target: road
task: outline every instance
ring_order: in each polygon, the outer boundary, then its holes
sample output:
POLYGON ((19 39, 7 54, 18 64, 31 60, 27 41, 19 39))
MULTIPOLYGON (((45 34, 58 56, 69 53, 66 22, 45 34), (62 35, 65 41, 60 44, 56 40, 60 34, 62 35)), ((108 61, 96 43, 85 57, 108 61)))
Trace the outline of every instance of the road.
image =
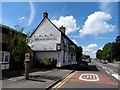
MULTIPOLYGON (((84 70, 82 71, 78 70, 73 73, 72 74, 68 76, 60 82, 54 86, 52 88, 56 90, 62 88, 62 89, 67 88, 80 88, 84 89, 86 88, 90 89, 91 88, 95 89, 95 90, 99 88, 101 90, 101 89, 105 90, 103 89, 108 88, 111 90, 118 90, 119 84, 117 79, 116 79, 105 71, 102 67, 101 64, 96 61, 92 60, 92 63, 89 63, 89 70, 84 70)), ((107 66, 109 66, 108 64, 107 66)))
POLYGON ((102 67, 103 67, 109 70, 110 71, 117 73, 120 75, 119 69, 120 71, 120 65, 118 64, 113 65, 110 63, 106 64, 102 64, 102 63, 96 61, 96 63, 102 67))
POLYGON ((55 90, 63 88, 62 89, 68 88, 73 90, 73 88, 86 89, 84 90, 92 88, 92 90, 98 90, 96 89, 102 90, 100 89, 107 90, 104 88, 109 88, 109 90, 118 90, 118 86, 120 86, 118 83, 118 81, 115 77, 111 76, 116 74, 114 73, 118 73, 117 68, 116 66, 111 66, 108 64, 102 64, 94 60, 93 59, 91 63, 89 63, 89 69, 87 70, 75 70, 75 72, 71 73, 73 70, 72 68, 68 69, 63 68, 61 69, 56 69, 45 71, 39 71, 31 73, 30 72, 30 76, 31 76, 29 80, 24 80, 24 76, 16 77, 15 77, 8 79, 2 80, 2 87, 8 89, 2 89, 4 90, 8 90, 10 87, 10 89, 17 88, 22 88, 22 90, 26 90, 28 88, 32 90, 35 90, 44 89, 53 83, 57 80, 58 80, 63 77, 66 77, 61 81, 59 82, 50 89, 55 89, 55 90), (107 70, 108 72, 105 71, 107 70), (72 74, 69 74, 70 73, 72 74))

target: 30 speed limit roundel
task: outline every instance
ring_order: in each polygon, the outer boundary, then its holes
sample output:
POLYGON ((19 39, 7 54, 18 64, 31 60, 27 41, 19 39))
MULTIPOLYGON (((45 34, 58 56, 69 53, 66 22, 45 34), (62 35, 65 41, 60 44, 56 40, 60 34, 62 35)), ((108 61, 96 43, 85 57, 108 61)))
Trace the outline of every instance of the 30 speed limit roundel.
POLYGON ((56 46, 57 50, 61 50, 61 44, 57 44, 57 48, 56 46))
POLYGON ((79 78, 80 80, 87 81, 99 81, 99 79, 98 75, 89 73, 84 73, 86 74, 82 74, 79 78))

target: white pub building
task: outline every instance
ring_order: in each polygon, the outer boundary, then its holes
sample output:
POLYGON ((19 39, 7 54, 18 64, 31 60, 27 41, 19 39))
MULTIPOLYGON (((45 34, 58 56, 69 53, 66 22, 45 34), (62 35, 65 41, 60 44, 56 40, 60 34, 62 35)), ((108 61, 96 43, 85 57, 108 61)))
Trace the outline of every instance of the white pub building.
POLYGON ((55 66, 59 67, 72 64, 76 64, 76 49, 78 48, 76 44, 69 39, 65 34, 65 27, 61 26, 62 27, 58 28, 48 19, 48 13, 46 12, 43 13, 44 17, 40 24, 37 27, 33 33, 31 34, 30 39, 31 48, 34 52, 34 57, 38 59, 49 58, 53 58, 57 60, 57 65, 55 66))

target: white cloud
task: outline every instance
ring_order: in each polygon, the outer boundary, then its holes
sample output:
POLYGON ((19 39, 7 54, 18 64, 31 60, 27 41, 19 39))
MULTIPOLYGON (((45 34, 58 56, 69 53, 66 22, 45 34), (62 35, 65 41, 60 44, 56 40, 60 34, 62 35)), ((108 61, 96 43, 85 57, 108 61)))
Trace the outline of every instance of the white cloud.
POLYGON ((65 28, 66 26, 66 34, 68 34, 76 31, 77 30, 78 30, 75 18, 72 16, 62 16, 57 20, 55 19, 51 20, 58 28, 62 26, 62 24, 65 28))
POLYGON ((102 47, 98 48, 98 49, 102 50, 104 48, 102 47))
POLYGON ((97 48, 97 44, 91 44, 87 46, 82 46, 83 50, 83 54, 88 55, 90 55, 90 57, 95 58, 96 56, 97 48))
POLYGON ((26 19, 26 17, 20 17, 20 20, 26 19))
POLYGON ((31 24, 34 18, 35 14, 35 9, 34 5, 30 2, 30 6, 31 12, 28 23, 28 26, 31 24))
POLYGON ((77 41, 74 39, 71 40, 77 45, 77 41))
POLYGON ((106 14, 105 12, 98 11, 96 12, 92 13, 94 14, 89 15, 86 21, 85 21, 83 26, 81 30, 80 28, 80 32, 79 30, 80 34, 81 37, 88 34, 92 35, 96 35, 95 36, 99 34, 102 34, 113 31, 115 27, 116 26, 111 25, 113 24, 109 24, 106 22, 112 19, 112 16, 110 14, 106 14))
POLYGON ((0 22, 2 22, 2 19, 0 17, 0 22))
POLYGON ((21 23, 27 18, 25 17, 19 17, 21 18, 17 18, 19 19, 19 23, 21 23))

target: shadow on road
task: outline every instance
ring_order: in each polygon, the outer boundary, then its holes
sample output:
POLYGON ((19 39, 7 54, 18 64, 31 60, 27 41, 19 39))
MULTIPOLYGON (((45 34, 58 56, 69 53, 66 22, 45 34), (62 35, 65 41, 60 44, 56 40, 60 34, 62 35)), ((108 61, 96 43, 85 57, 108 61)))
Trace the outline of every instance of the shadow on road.
POLYGON ((89 65, 88 68, 84 68, 78 69, 75 70, 82 71, 95 71, 99 72, 98 68, 94 65, 89 65))
POLYGON ((46 82, 45 80, 48 79, 46 80, 51 80, 55 81, 60 79, 61 77, 52 76, 48 75, 30 75, 29 78, 29 80, 35 81, 46 82))
MULTIPOLYGON (((4 80, 9 78, 21 76, 24 76, 25 70, 24 69, 18 70, 20 71, 16 70, 12 70, 8 69, 10 70, 2 70, 2 76, 1 74, 2 78, 1 76, 0 80, 4 80)), ((31 73, 39 71, 45 72, 51 70, 52 70, 52 68, 48 69, 44 69, 36 68, 32 68, 31 70, 30 68, 30 73, 31 73)))
POLYGON ((72 64, 74 65, 68 65, 56 68, 56 69, 60 69, 69 70, 75 70, 76 68, 76 64, 72 64))
POLYGON ((42 82, 46 82, 46 81, 41 79, 35 78, 30 78, 27 80, 33 81, 42 82))
POLYGON ((98 68, 94 65, 89 65, 89 71, 99 71, 98 68))

